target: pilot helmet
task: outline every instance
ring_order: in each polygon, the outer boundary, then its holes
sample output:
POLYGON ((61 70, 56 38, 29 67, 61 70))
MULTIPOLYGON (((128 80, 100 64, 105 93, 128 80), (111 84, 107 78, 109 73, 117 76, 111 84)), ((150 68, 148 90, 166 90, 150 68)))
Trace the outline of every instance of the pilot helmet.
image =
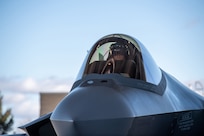
POLYGON ((129 55, 129 53, 128 46, 124 44, 119 43, 115 43, 111 45, 110 48, 110 55, 112 56, 121 55, 125 56, 126 59, 129 55))

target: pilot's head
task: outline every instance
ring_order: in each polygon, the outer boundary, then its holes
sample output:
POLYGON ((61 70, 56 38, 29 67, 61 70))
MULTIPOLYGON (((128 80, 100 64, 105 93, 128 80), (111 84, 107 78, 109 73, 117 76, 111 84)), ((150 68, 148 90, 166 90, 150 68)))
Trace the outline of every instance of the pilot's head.
POLYGON ((128 48, 127 45, 126 45, 119 43, 115 43, 111 45, 110 48, 110 54, 113 58, 115 60, 123 60, 127 59, 127 58, 129 54, 128 48))

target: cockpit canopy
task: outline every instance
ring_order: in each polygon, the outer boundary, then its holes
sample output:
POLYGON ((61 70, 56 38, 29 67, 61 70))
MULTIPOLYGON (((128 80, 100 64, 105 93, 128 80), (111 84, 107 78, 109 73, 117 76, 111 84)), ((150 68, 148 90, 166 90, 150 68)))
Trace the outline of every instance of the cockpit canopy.
POLYGON ((156 85, 160 82, 161 78, 161 72, 146 49, 144 47, 139 41, 127 35, 121 34, 113 34, 111 35, 105 36, 95 43, 84 62, 85 62, 82 66, 80 73, 78 75, 78 80, 85 76, 89 74, 106 74, 117 73, 130 78, 137 79, 152 83, 156 85))

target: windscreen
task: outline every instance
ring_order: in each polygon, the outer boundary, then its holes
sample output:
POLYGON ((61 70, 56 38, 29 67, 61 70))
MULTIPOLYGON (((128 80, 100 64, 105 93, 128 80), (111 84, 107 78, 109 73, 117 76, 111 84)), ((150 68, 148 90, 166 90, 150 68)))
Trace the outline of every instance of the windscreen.
POLYGON ((91 49, 85 60, 77 77, 77 80, 79 80, 83 77, 89 74, 110 74, 112 73, 119 74, 125 77, 142 80, 151 83, 155 85, 158 85, 161 80, 162 76, 161 71, 154 61, 152 57, 143 45, 142 43, 141 43, 136 39, 127 35, 121 34, 111 34, 113 35, 108 35, 104 37, 97 41, 91 49))
POLYGON ((123 38, 119 37, 111 37, 113 38, 108 38, 101 41, 96 44, 98 44, 95 48, 92 54, 88 63, 88 67, 86 73, 87 74, 95 73, 100 74, 108 74, 115 73, 120 74, 126 77, 134 78, 142 80, 146 80, 145 77, 145 73, 143 65, 143 61, 141 53, 138 47, 136 48, 134 44, 127 40, 123 38))

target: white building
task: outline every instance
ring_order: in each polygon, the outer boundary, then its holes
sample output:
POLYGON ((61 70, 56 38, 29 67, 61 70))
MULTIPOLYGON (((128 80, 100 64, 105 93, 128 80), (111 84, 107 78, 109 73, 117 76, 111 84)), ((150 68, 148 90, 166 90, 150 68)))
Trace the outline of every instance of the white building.
POLYGON ((183 84, 186 84, 187 86, 188 87, 197 93, 203 96, 204 96, 204 80, 196 80, 192 81, 189 81, 183 84))

